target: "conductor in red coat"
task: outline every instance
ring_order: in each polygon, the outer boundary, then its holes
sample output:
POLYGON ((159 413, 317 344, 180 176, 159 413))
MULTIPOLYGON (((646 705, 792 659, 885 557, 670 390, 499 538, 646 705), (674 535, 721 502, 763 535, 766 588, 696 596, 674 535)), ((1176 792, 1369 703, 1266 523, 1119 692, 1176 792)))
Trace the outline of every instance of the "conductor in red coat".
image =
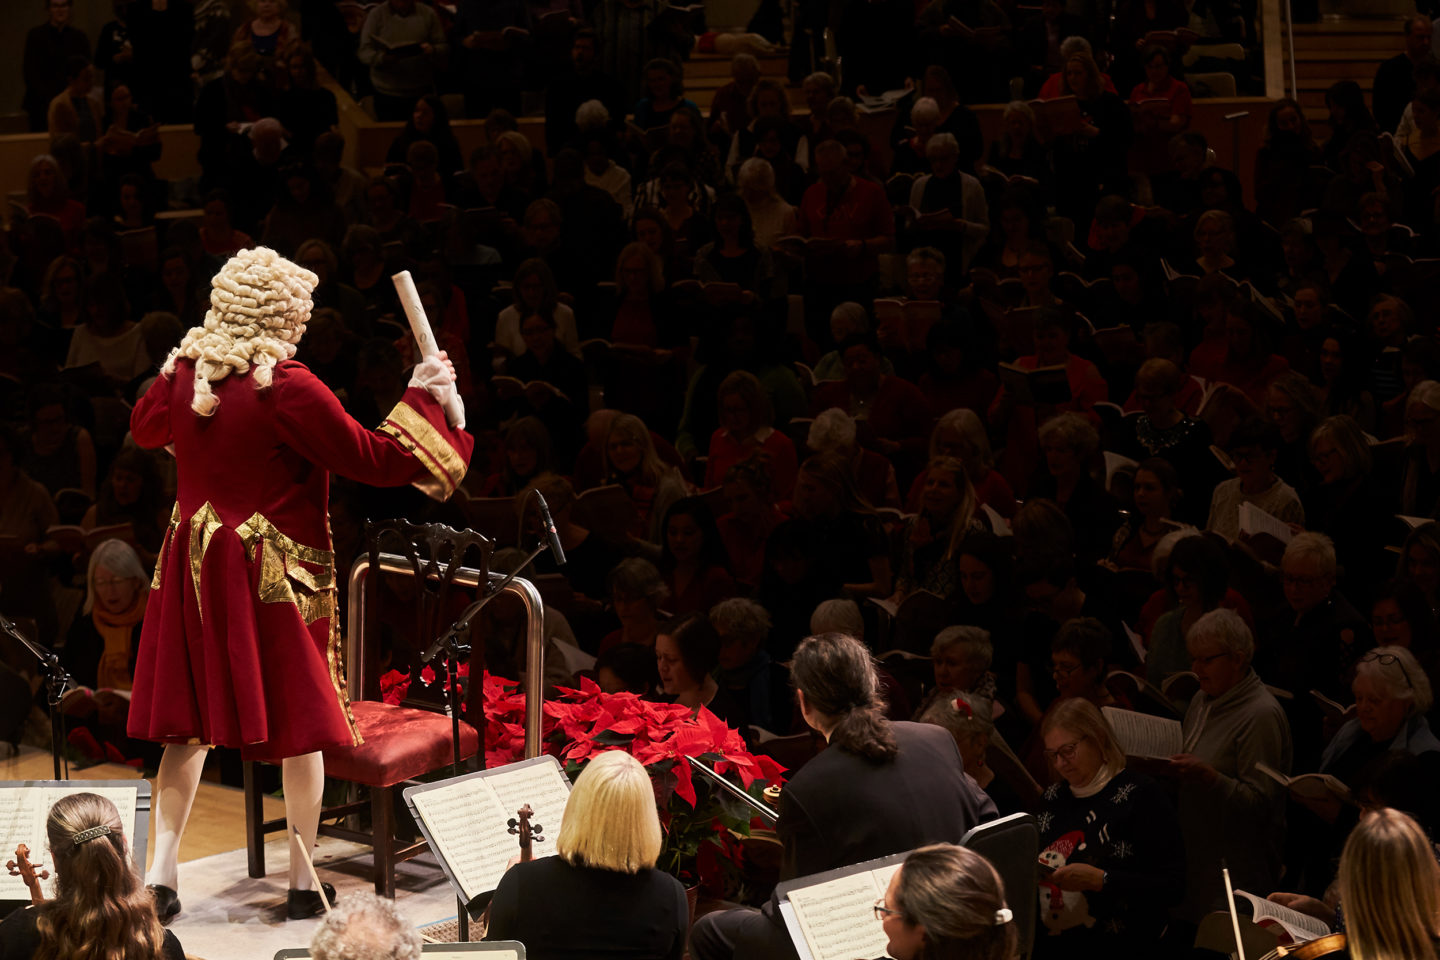
MULTIPOLYGON (((177 851, 209 746, 237 747, 245 757, 282 763, 287 819, 310 849, 318 826, 326 747, 358 742, 345 686, 336 604, 336 578, 327 509, 330 472, 375 485, 415 484, 441 500, 453 493, 465 475, 474 441, 463 430, 463 406, 454 405, 461 422, 448 424, 443 404, 454 392, 454 374, 443 354, 418 364, 406 393, 377 430, 365 430, 347 415, 332 392, 303 365, 292 360, 310 314, 316 276, 264 248, 239 251, 215 277, 205 322, 189 331, 132 413, 131 432, 142 448, 169 448, 177 459, 178 499, 157 563, 142 630, 129 719, 130 736, 166 743, 158 774, 156 848, 150 875, 162 920, 179 913, 177 851)), ((301 919, 321 910, 318 894, 292 840, 288 913, 301 919)))

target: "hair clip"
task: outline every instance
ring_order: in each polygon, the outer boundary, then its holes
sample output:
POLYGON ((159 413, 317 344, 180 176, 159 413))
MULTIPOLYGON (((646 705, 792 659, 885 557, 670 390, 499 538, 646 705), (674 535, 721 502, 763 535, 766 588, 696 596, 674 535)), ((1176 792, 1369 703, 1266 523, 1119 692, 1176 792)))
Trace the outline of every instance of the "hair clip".
POLYGON ((103 836, 109 836, 112 832, 111 828, 105 824, 99 824, 76 833, 72 837, 72 843, 77 846, 87 841, 103 836))
POLYGON ((973 709, 969 702, 962 697, 958 697, 953 700, 953 705, 957 712, 968 718, 973 718, 974 714, 973 709))
POLYGON ((1002 907, 995 912, 994 921, 994 925, 1003 925, 1013 920, 1013 913, 1011 909, 1007 907, 1002 907))

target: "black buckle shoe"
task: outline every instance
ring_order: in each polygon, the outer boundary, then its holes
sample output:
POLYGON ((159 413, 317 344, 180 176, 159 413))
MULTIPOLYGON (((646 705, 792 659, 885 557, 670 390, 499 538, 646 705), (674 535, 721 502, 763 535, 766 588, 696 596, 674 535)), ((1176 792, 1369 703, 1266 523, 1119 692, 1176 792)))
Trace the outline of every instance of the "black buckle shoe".
MULTIPOLYGON (((312 918, 326 912, 319 891, 290 889, 287 895, 287 919, 296 920, 312 918)), ((333 907, 336 896, 335 888, 330 884, 321 882, 325 898, 333 907)))
POLYGON ((153 884, 146 887, 152 892, 156 912, 161 924, 166 926, 181 910, 181 904, 176 890, 164 885, 153 884))

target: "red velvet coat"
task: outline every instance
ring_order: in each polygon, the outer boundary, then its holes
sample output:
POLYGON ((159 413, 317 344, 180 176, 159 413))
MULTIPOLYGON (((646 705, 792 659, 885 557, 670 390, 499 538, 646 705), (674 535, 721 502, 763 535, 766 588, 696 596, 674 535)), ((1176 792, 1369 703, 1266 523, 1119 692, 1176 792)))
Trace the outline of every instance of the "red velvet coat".
POLYGON ((192 410, 193 362, 181 360, 172 376, 161 376, 137 404, 130 420, 133 437, 145 449, 173 445, 178 471, 178 500, 157 564, 143 626, 128 725, 132 738, 237 747, 249 758, 273 760, 358 741, 349 709, 337 616, 335 572, 327 509, 330 471, 373 485, 399 486, 410 482, 443 500, 464 478, 474 441, 468 434, 448 428, 442 408, 422 389, 410 388, 377 430, 368 432, 347 415, 332 392, 299 362, 277 364, 271 387, 258 391, 249 376, 230 376, 213 385, 220 403, 211 417, 200 417, 192 410))

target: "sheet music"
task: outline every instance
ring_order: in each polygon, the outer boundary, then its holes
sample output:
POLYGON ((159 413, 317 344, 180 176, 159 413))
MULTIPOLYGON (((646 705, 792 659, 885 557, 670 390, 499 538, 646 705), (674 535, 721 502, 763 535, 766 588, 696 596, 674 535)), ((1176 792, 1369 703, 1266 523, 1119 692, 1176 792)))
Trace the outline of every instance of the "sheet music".
POLYGON ((876 871, 855 874, 790 892, 789 901, 794 907, 813 960, 848 960, 884 956, 889 941, 873 912, 874 902, 882 895, 897 864, 885 869, 884 886, 877 886, 876 871))
POLYGON ((1140 663, 1144 664, 1146 660, 1147 652, 1144 642, 1143 637, 1134 630, 1129 624, 1122 621, 1121 625, 1126 636, 1138 658, 1140 663))
POLYGON ((469 775, 432 789, 407 791, 407 796, 426 829, 439 857, 447 864, 467 901, 495 889, 510 860, 519 854, 518 836, 508 832, 508 822, 525 803, 531 804, 535 821, 544 827, 545 842, 533 845, 534 857, 552 856, 569 793, 569 781, 552 758, 543 763, 521 762, 477 776, 469 775))
POLYGON ((1283 544, 1289 544, 1294 535, 1289 526, 1285 523, 1262 509, 1247 501, 1242 501, 1239 508, 1238 517, 1240 531, 1252 535, 1263 533, 1272 536, 1283 544))
MULTIPOLYGON (((31 850, 29 860, 51 870, 52 877, 41 882, 46 897, 53 897, 55 878, 50 858, 46 828, 50 809, 56 801, 67 795, 79 793, 92 793, 108 798, 116 806, 128 840, 136 835, 135 823, 137 788, 121 786, 127 781, 119 780, 113 789, 90 786, 0 789, 0 864, 13 859, 17 845, 24 842, 31 850)), ((21 877, 8 875, 8 871, 0 870, 0 900, 30 900, 30 894, 21 877)))
MULTIPOLYGON (((516 812, 528 802, 534 813, 532 823, 543 827, 543 841, 535 841, 532 848, 534 857, 538 858, 555 854, 554 843, 559 831, 569 792, 564 776, 548 763, 521 768, 515 771, 484 778, 492 787, 500 805, 505 812, 504 823, 516 816, 516 812)), ((508 838, 518 851, 518 838, 507 833, 508 838)))
POLYGON ((1242 890, 1236 890, 1235 895, 1248 901, 1253 906, 1253 919, 1257 924, 1264 920, 1272 920, 1279 924, 1292 938, 1295 942, 1300 943, 1328 935, 1332 932, 1328 924, 1313 917, 1242 890))
POLYGON ((507 814, 489 784, 482 778, 473 778, 414 795, 413 802, 428 828, 441 856, 449 866, 468 899, 495 888, 510 858, 518 852, 517 841, 506 830, 507 814))
POLYGON ((1101 711, 1127 755, 1141 757, 1168 758, 1183 751, 1183 738, 1182 725, 1179 721, 1106 706, 1101 711))

